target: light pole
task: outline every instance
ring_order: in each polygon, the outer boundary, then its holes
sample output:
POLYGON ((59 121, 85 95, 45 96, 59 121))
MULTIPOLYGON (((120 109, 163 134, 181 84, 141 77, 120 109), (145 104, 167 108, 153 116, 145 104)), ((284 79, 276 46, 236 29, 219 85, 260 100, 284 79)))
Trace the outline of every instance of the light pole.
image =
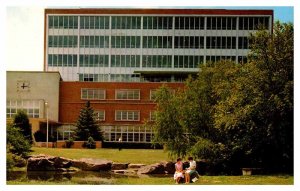
POLYGON ((46 139, 47 149, 48 147, 48 130, 49 126, 48 115, 48 103, 46 100, 45 104, 46 110, 46 128, 47 126, 46 130, 47 128, 46 132, 47 130, 46 135, 46 139))

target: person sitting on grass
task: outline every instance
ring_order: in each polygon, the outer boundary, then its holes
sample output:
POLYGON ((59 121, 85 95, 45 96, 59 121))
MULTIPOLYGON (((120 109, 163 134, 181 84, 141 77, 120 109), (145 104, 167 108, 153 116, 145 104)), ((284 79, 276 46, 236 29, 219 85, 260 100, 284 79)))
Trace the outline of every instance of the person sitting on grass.
POLYGON ((178 158, 176 163, 175 164, 175 170, 174 179, 176 184, 179 184, 180 179, 183 178, 184 178, 183 165, 181 158, 178 158))
POLYGON ((188 184, 190 183, 190 178, 192 174, 196 172, 196 161, 193 160, 193 157, 188 157, 189 163, 189 168, 186 169, 185 174, 185 183, 188 184))

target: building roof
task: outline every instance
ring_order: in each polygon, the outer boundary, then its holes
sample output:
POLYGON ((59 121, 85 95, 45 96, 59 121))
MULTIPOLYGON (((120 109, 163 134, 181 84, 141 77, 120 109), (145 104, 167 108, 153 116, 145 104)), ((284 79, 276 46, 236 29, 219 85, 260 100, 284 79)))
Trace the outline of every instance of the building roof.
POLYGON ((122 8, 124 9, 112 9, 104 8, 106 9, 88 8, 76 8, 72 9, 45 9, 45 15, 50 14, 123 14, 137 14, 146 15, 150 14, 169 15, 273 15, 273 10, 249 10, 245 9, 241 10, 219 9, 128 9, 122 8))

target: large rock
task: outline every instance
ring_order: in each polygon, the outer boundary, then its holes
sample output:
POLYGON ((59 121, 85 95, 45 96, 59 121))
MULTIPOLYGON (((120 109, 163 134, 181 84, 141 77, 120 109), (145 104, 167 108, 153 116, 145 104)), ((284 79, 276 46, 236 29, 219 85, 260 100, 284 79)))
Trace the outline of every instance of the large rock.
POLYGON ((165 170, 166 173, 169 174, 174 174, 175 172, 175 163, 170 161, 169 162, 165 162, 163 163, 165 170))
POLYGON ((165 169, 163 163, 156 163, 154 164, 148 165, 140 168, 137 173, 138 174, 165 174, 165 169))
POLYGON ((128 163, 112 163, 111 170, 121 170, 129 168, 128 167, 128 163))
POLYGON ((145 164, 134 164, 130 163, 128 166, 128 168, 138 169, 139 168, 146 166, 145 164))
POLYGON ((76 160, 72 160, 72 166, 76 167, 82 170, 89 171, 107 171, 111 170, 112 162, 107 160, 99 159, 81 158, 83 159, 76 160))
POLYGON ((44 155, 45 156, 35 156, 28 159, 27 164, 27 170, 30 171, 53 171, 57 169, 54 166, 54 158, 56 158, 52 156, 48 156, 44 155))

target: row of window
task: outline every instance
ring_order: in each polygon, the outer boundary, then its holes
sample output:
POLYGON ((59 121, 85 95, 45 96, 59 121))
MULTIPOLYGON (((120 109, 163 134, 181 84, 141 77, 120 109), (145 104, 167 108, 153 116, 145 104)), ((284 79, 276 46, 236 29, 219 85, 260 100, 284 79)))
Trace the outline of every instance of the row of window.
POLYGON ((107 81, 114 82, 140 82, 140 74, 104 74, 84 74, 80 73, 79 76, 79 81, 83 81, 98 82, 109 82, 107 81), (109 77, 110 75, 110 79, 109 81, 109 77))
MULTIPOLYGON (((141 29, 142 24, 141 22, 142 16, 112 16, 111 19, 112 19, 111 28, 114 29, 141 29)), ((207 30, 236 30, 237 26, 237 17, 207 17, 207 30)), ((188 17, 175 17, 175 29, 196 30, 203 30, 205 27, 205 17, 186 16, 188 17)), ((108 16, 80 16, 80 29, 109 29, 110 25, 109 21, 110 17, 108 16)), ((143 16, 143 29, 173 29, 173 17, 167 16, 162 17, 156 16, 143 16)), ((54 28, 77 29, 78 27, 78 16, 49 16, 49 28, 54 28)), ((269 17, 239 17, 239 30, 256 30, 260 24, 267 29, 269 28, 269 17)))
POLYGON ((41 100, 8 100, 6 103, 6 114, 7 118, 12 118, 16 115, 18 111, 22 110, 26 112, 29 118, 40 118, 40 108, 42 107, 43 103, 41 100))
MULTIPOLYGON (((171 68, 172 66, 171 62, 173 57, 169 55, 149 55, 147 56, 143 56, 143 61, 142 66, 152 68, 171 68)), ((111 55, 111 67, 117 67, 140 68, 140 55, 111 55)), ((58 55, 52 54, 48 54, 48 65, 52 67, 77 67, 77 55, 64 55, 60 54, 58 55)), ((80 55, 79 64, 80 67, 109 67, 109 55, 80 55)), ((203 63, 204 56, 178 55, 174 55, 174 68, 195 68, 199 67, 199 64, 203 63)), ((108 74, 92 74, 97 76, 98 81, 104 81, 108 80, 108 74)), ((123 81, 124 76, 118 76, 112 77, 118 74, 111 74, 112 78, 116 81, 123 81), (115 78, 121 78, 118 80, 115 78)), ((89 80, 84 80, 90 77, 85 77, 81 74, 79 77, 79 81, 91 81, 89 80)), ((218 56, 206 56, 206 61, 214 61, 213 57, 220 57, 218 56)), ((243 47, 248 48, 248 44, 245 42, 238 45, 243 47)), ((233 61, 235 60, 235 56, 230 56, 233 61)), ((226 57, 221 57, 222 60, 226 57)), ((95 79, 93 75, 93 79, 95 79)))
MULTIPOLYGON (((174 43, 174 49, 202 49, 205 47, 204 42, 204 36, 175 36, 174 43)), ((236 49, 236 37, 232 36, 219 36, 221 37, 213 36, 206 36, 206 49, 236 49)), ((141 44, 141 40, 140 36, 111 36, 111 48, 140 48, 141 44)), ((157 48, 172 49, 172 36, 143 36, 143 48, 157 48)), ((109 48, 109 36, 80 36, 80 47, 85 48, 109 48)), ((77 47, 77 36, 49 36, 49 47, 77 47)), ((239 49, 248 49, 249 40, 248 37, 238 37, 239 49)))
MULTIPOLYGON (((115 113, 115 121, 140 121, 140 111, 134 110, 116 110, 115 113)), ((94 112, 94 116, 97 121, 105 121, 105 110, 95 110, 94 112)), ((150 114, 149 120, 151 121, 155 121, 155 115, 154 111, 151 111, 150 114)))
MULTIPOLYGON (((106 90, 104 89, 98 89, 86 88, 82 88, 81 91, 81 99, 88 100, 105 100, 106 98, 106 90)), ((118 100, 140 100, 140 90, 138 89, 121 89, 119 90, 115 90, 115 99, 118 100)), ((150 100, 154 100, 156 90, 152 89, 154 90, 150 90, 150 100)))

